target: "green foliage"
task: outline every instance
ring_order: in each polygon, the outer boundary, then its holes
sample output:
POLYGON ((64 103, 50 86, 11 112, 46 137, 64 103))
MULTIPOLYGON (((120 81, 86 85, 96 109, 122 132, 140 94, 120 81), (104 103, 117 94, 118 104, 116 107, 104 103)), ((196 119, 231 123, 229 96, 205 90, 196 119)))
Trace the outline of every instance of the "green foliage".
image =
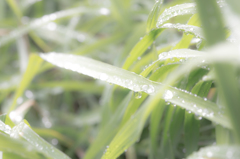
POLYGON ((185 158, 190 159, 210 158, 223 159, 239 159, 240 130, 239 119, 240 106, 239 77, 240 7, 240 2, 236 0, 230 0, 226 2, 221 0, 172 0, 143 1, 137 0, 105 0, 101 1, 87 0, 78 1, 74 0, 64 1, 12 0, 4 1, 0 0, 0 50, 1 54, 0 65, 1 74, 0 79, 0 158, 7 159, 17 158, 24 159, 32 158, 40 159, 44 158, 55 159, 81 158, 88 159, 156 159, 160 158, 177 159, 185 158))

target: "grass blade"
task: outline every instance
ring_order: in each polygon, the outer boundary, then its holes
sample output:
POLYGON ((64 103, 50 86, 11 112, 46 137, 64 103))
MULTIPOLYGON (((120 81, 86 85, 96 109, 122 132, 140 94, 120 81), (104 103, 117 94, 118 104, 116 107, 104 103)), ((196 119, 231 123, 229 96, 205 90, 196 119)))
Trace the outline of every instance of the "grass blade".
MULTIPOLYGON (((60 67, 72 70, 107 82, 119 85, 123 87, 127 88, 136 92, 145 92, 149 94, 153 94, 160 89, 161 85, 167 87, 167 86, 160 83, 154 82, 147 79, 134 73, 127 71, 117 67, 94 60, 84 57, 73 55, 52 53, 48 54, 41 54, 42 58, 60 67)), ((205 100, 192 94, 176 89, 178 88, 168 87, 169 91, 165 92, 163 97, 170 102, 180 106, 186 109, 188 109, 195 113, 197 113, 212 121, 216 122, 223 125, 227 127, 231 127, 227 118, 224 114, 218 114, 219 109, 216 104, 209 101, 205 101, 205 100), (194 107, 195 103, 198 106, 194 107)), ((186 70, 193 69, 197 67, 202 63, 202 59, 196 59, 188 65, 184 66, 188 69, 183 68, 176 73, 174 72, 177 76, 168 81, 170 82, 174 81, 181 76, 186 73, 186 70)))
POLYGON ((205 39, 205 38, 202 32, 202 29, 199 27, 191 25, 179 24, 175 24, 167 23, 157 28, 168 28, 168 29, 172 28, 180 30, 180 31, 184 31, 186 33, 194 35, 198 38, 205 39))
POLYGON ((8 111, 8 113, 9 113, 15 109, 17 103, 17 99, 22 95, 24 91, 28 86, 34 77, 37 73, 41 65, 43 60, 37 55, 35 54, 31 54, 29 58, 29 60, 27 68, 21 80, 20 85, 17 89, 14 96, 13 102, 10 107, 8 111))
POLYGON ((148 17, 147 24, 147 32, 149 32, 156 27, 157 19, 160 12, 161 7, 163 2, 163 0, 159 0, 154 4, 153 8, 150 13, 148 17))
MULTIPOLYGON (((214 64, 215 72, 216 79, 219 90, 220 95, 228 113, 230 119, 233 126, 236 137, 238 141, 239 144, 240 142, 240 126, 238 122, 240 119, 238 112, 240 112, 240 106, 239 108, 240 101, 239 97, 240 93, 237 87, 238 83, 236 77, 235 79, 235 74, 236 68, 232 65, 229 63, 224 62, 220 63, 218 62, 214 64)), ((203 26, 204 31, 206 36, 207 42, 209 46, 214 45, 221 42, 225 40, 226 37, 221 13, 216 1, 198 0, 196 0, 198 9, 203 26)), ((227 56, 228 52, 222 52, 223 54, 227 56)))
POLYGON ((192 14, 196 13, 196 7, 195 3, 186 3, 178 5, 177 5, 164 10, 164 12, 159 16, 156 26, 159 27, 169 20, 171 18, 181 15, 192 14))
POLYGON ((196 152, 187 158, 188 159, 200 159, 204 158, 205 159, 209 158, 226 159, 238 159, 240 155, 240 147, 234 146, 208 146, 210 147, 201 148, 200 151, 196 152))

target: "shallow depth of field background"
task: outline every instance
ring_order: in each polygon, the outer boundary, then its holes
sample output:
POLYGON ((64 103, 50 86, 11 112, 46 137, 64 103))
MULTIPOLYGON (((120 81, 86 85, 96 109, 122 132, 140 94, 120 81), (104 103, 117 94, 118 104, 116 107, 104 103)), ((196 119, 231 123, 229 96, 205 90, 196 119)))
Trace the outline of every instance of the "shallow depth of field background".
POLYGON ((240 118, 239 78, 240 2, 236 0, 223 1, 203 0, 79 0, 0 0, 0 155, 0 159, 57 158, 115 159, 180 159, 184 158, 195 159, 239 159, 240 128, 239 124, 240 118))

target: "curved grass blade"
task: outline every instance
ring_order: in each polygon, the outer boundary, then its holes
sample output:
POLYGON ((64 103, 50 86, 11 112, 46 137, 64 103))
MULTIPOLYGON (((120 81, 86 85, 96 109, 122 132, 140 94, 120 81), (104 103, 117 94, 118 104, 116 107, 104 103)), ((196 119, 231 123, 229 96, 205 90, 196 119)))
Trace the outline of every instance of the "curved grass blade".
POLYGON ((148 17, 147 24, 147 32, 148 32, 155 28, 156 26, 158 16, 160 12, 161 7, 163 2, 163 0, 159 0, 154 4, 153 8, 150 13, 148 17))
POLYGON ((153 30, 143 37, 134 47, 129 54, 129 55, 126 60, 122 67, 123 69, 127 69, 131 66, 133 62, 137 60, 147 49, 154 41, 158 36, 164 29, 155 29, 153 30))
MULTIPOLYGON (((219 89, 219 93, 226 108, 227 113, 233 127, 235 135, 237 139, 238 143, 240 143, 240 126, 238 122, 240 119, 238 112, 240 112, 240 106, 239 108, 240 100, 239 98, 240 94, 239 89, 235 86, 238 86, 238 81, 236 78, 236 72, 235 74, 236 68, 230 63, 226 61, 222 62, 215 62, 214 65, 216 81, 219 89)), ((226 37, 222 15, 219 7, 218 6, 216 1, 196 0, 197 5, 200 18, 202 22, 204 32, 206 36, 207 42, 209 46, 225 41, 226 37), (209 8, 206 8, 206 4, 207 6, 209 8)), ((228 57, 228 51, 221 51, 219 52, 228 57)), ((239 54, 239 50, 234 53, 239 54)))
POLYGON ((31 158, 38 159, 44 159, 45 157, 39 153, 37 149, 33 147, 25 141, 19 140, 14 139, 2 133, 0 133, 0 142, 1 142, 0 146, 0 150, 7 153, 15 154, 19 156, 21 156, 26 159, 33 159, 31 158))
POLYGON ((200 149, 199 151, 194 153, 188 157, 186 158, 189 159, 207 159, 211 158, 222 159, 238 159, 240 155, 240 147, 238 146, 208 146, 210 147, 205 147, 200 149))
POLYGON ((225 114, 218 114, 219 110, 216 104, 193 95, 188 92, 182 91, 172 87, 166 87, 169 85, 187 72, 194 69, 198 67, 202 64, 202 60, 203 59, 199 58, 192 60, 186 65, 176 72, 173 73, 177 74, 168 77, 172 79, 167 81, 167 85, 151 81, 143 77, 136 74, 120 68, 91 59, 84 57, 73 55, 52 53, 48 54, 41 54, 41 57, 47 61, 52 63, 60 67, 74 71, 111 83, 116 84, 134 91, 137 92, 145 92, 149 94, 154 94, 163 86, 169 90, 165 92, 163 98, 168 101, 191 111, 199 114, 210 120, 231 128, 231 126, 225 114), (198 106, 194 107, 195 103, 198 106))
POLYGON ((159 60, 165 60, 171 58, 186 58, 199 57, 203 57, 203 56, 208 54, 204 53, 206 52, 193 50, 187 49, 176 49, 178 50, 174 50, 167 52, 161 53, 159 56, 159 60))
POLYGON ((196 13, 196 4, 194 3, 185 3, 183 4, 177 5, 164 10, 164 11, 159 17, 157 22, 156 27, 159 27, 166 22, 171 18, 181 15, 192 14, 196 13))
POLYGON ((194 35, 198 38, 205 39, 205 38, 202 32, 202 29, 199 27, 191 25, 179 24, 165 23, 167 24, 165 24, 160 27, 157 28, 172 28, 177 29, 181 31, 185 31, 183 32, 194 35))
MULTIPOLYGON (((173 49, 173 50, 178 49, 188 48, 190 44, 192 39, 194 36, 194 35, 184 33, 182 37, 182 38, 178 43, 173 49)), ((200 27, 200 23, 199 16, 196 14, 194 14, 189 20, 187 24, 187 25, 191 25, 200 27)))
POLYGON ((9 134, 11 137, 16 138, 22 137, 23 138, 31 144, 32 146, 33 147, 46 156, 50 158, 57 158, 68 159, 70 158, 63 153, 48 143, 44 140, 37 134, 26 124, 24 122, 20 122, 18 125, 13 128, 9 134))
POLYGON ((71 55, 56 53, 50 53, 48 54, 41 54, 41 57, 47 61, 51 63, 60 67, 81 73, 107 82, 110 83, 116 84, 134 91, 137 92, 142 91, 151 94, 155 92, 155 86, 159 84, 154 82, 140 76, 136 74, 111 65, 82 56, 71 55))
POLYGON ((117 107, 117 109, 113 115, 115 117, 110 119, 100 131, 97 137, 94 142, 89 149, 88 149, 84 158, 87 159, 91 159, 96 158, 96 157, 103 148, 105 146, 111 141, 114 136, 118 132, 119 126, 125 111, 132 97, 132 92, 130 92, 125 98, 121 104, 117 107), (107 133, 107 137, 106 135, 107 133))

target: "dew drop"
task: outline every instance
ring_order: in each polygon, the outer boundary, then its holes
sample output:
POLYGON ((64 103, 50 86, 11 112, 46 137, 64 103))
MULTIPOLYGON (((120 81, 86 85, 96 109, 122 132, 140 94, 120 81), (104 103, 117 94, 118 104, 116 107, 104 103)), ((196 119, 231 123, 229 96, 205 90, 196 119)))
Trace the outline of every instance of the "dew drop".
POLYGON ((104 73, 103 72, 100 76, 100 79, 104 81, 106 81, 108 79, 108 75, 104 73))
POLYGON ((164 97, 165 100, 168 100, 173 98, 173 94, 172 91, 168 90, 166 90, 163 97, 164 97))
POLYGON ((142 97, 142 93, 140 92, 135 92, 135 97, 136 99, 140 99, 142 97))
POLYGON ((105 15, 109 15, 110 14, 110 10, 106 8, 102 8, 99 10, 100 14, 105 15))

